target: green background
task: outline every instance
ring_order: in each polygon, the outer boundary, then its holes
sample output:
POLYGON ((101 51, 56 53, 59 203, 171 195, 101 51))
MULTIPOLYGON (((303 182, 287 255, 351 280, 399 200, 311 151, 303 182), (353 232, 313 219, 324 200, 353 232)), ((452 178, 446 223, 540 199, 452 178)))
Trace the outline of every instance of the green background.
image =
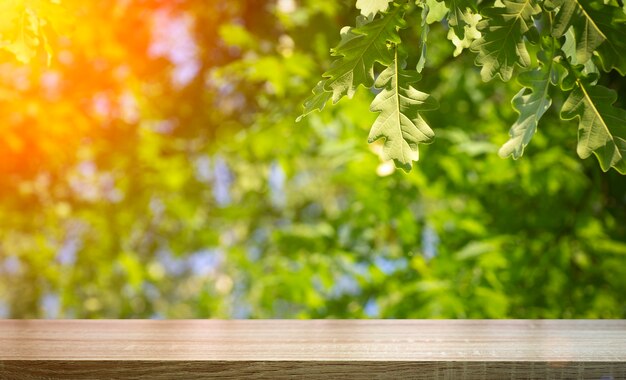
MULTIPOLYGON (((68 4, 72 17, 70 33, 51 33, 54 54, 49 67, 43 54, 29 64, 19 63, 9 52, 0 52, 0 285, 0 317, 21 318, 626 318, 626 178, 612 170, 604 174, 594 158, 580 160, 576 154, 576 121, 560 121, 553 106, 541 120, 538 133, 520 160, 501 159, 497 154, 517 116, 509 101, 521 88, 515 81, 483 83, 471 52, 454 59, 445 24, 431 24, 428 60, 418 89, 434 94, 442 106, 424 115, 437 134, 434 144, 420 147, 420 160, 408 174, 379 159, 382 144, 367 145, 368 130, 377 116, 368 110, 374 94, 362 88, 355 96, 295 123, 302 103, 331 61, 328 50, 339 42, 340 27, 353 24, 357 11, 351 1, 124 1, 68 4)), ((418 13, 401 34, 413 67, 419 54, 418 13)), ((618 91, 618 105, 624 106, 626 91, 623 78, 612 72, 601 83, 618 91)), ((564 100, 554 93, 553 102, 559 106, 564 100)))

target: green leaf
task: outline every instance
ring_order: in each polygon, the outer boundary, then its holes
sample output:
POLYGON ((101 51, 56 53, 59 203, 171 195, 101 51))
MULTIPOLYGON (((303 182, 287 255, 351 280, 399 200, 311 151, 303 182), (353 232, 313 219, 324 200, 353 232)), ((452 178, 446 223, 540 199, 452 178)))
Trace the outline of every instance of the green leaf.
POLYGON ((424 5, 428 7, 428 13, 426 19, 426 23, 431 24, 442 21, 441 20, 445 17, 448 12, 448 8, 446 6, 444 2, 435 0, 426 0, 424 5))
POLYGON ((420 57, 416 66, 416 70, 419 74, 423 70, 426 60, 426 46, 427 38, 429 31, 429 25, 427 22, 430 8, 425 2, 421 15, 421 30, 419 42, 420 53, 420 57))
MULTIPOLYGON (((566 57, 573 66, 579 65, 580 63, 578 60, 576 49, 576 37, 574 29, 570 27, 565 34, 565 40, 561 48, 566 57)), ((600 73, 597 67, 592 60, 587 60, 584 64, 584 69, 581 71, 586 75, 593 73, 600 73)))
POLYGON ((616 92, 600 85, 591 85, 586 81, 578 79, 575 87, 564 104, 561 111, 561 117, 566 120, 579 117, 577 154, 583 159, 589 157, 592 153, 596 155, 603 171, 607 171, 612 167, 622 174, 626 174, 626 110, 611 106, 617 98, 616 92))
POLYGON ((553 37, 562 37, 572 26, 575 34, 577 63, 584 64, 592 57, 593 52, 597 50, 600 60, 601 66, 604 71, 609 71, 614 68, 619 71, 622 75, 626 75, 626 56, 623 52, 626 48, 626 15, 623 10, 618 7, 607 5, 598 0, 583 1, 575 0, 563 0, 557 1, 553 0, 551 5, 561 5, 556 16, 552 32, 553 37))
POLYGON ((463 40, 465 36, 465 27, 467 24, 465 16, 468 8, 472 9, 476 9, 476 2, 472 0, 444 0, 446 5, 449 10, 448 22, 454 31, 457 37, 461 40, 463 40))
POLYGON ((373 71, 374 63, 378 62, 386 66, 393 62, 393 51, 389 48, 388 43, 401 43, 397 30, 406 26, 406 22, 402 19, 403 7, 397 7, 383 17, 355 28, 343 29, 342 40, 338 46, 332 50, 332 55, 342 57, 334 61, 328 71, 323 74, 326 79, 324 83, 324 90, 332 92, 333 103, 337 102, 345 95, 351 98, 360 84, 370 88, 374 82, 374 75, 373 71))
POLYGON ((488 81, 498 75, 506 82, 511 78, 515 64, 526 68, 530 63, 530 57, 522 36, 533 26, 532 16, 542 11, 534 0, 503 0, 504 7, 490 7, 484 13, 485 18, 477 25, 482 34, 481 38, 473 42, 471 49, 479 54, 475 62, 482 67, 481 74, 484 81, 488 81))
POLYGON ((313 95, 306 99, 304 103, 304 111, 296 120, 297 123, 303 118, 312 112, 317 110, 321 111, 325 106, 329 99, 330 100, 332 96, 332 92, 326 91, 324 89, 324 81, 319 81, 318 83, 312 91, 313 95))
POLYGON ((420 5, 423 8, 421 14, 421 28, 419 44, 420 52, 420 57, 416 66, 417 72, 421 73, 426 62, 427 44, 426 46, 428 34, 430 29, 429 24, 441 21, 448 11, 444 3, 436 0, 425 0, 425 2, 420 5))
POLYGON ((546 57, 544 52, 541 50, 538 56, 541 63, 540 67, 534 70, 521 73, 518 78, 519 83, 524 86, 512 99, 512 104, 515 110, 519 113, 519 117, 509 131, 510 139, 499 149, 499 155, 504 158, 510 155, 516 160, 521 157, 525 148, 528 144, 537 130, 538 122, 551 105, 552 101, 548 94, 549 87, 558 83, 559 76, 557 69, 558 65, 554 64, 554 48, 550 57, 546 57))
POLYGON ((470 48, 472 42, 482 37, 480 31, 478 31, 477 26, 483 16, 477 13, 466 12, 462 16, 464 24, 463 28, 464 32, 461 37, 456 32, 457 28, 450 28, 446 37, 454 44, 455 48, 453 56, 458 56, 466 48, 470 48))
POLYGON ((390 66, 385 69, 376 80, 375 87, 382 89, 372 102, 370 109, 374 112, 380 112, 370 132, 368 140, 371 143, 381 138, 385 139, 383 147, 383 159, 393 159, 396 165, 407 171, 411 170, 412 162, 418 159, 418 143, 430 143, 435 134, 422 118, 419 112, 438 109, 438 103, 435 98, 414 88, 411 84, 421 80, 421 75, 415 71, 403 70, 403 65, 399 61, 396 52, 396 57, 390 66))
POLYGON ((356 8, 360 10, 362 15, 369 18, 373 18, 377 13, 384 12, 388 9, 389 5, 392 0, 357 0, 356 4, 356 8))

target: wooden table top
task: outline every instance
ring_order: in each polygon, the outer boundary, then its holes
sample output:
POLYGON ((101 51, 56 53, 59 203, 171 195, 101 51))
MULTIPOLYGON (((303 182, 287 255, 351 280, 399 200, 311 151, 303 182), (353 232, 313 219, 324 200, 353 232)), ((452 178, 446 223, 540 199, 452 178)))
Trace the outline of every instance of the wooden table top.
POLYGON ((176 320, 166 321, 143 320, 0 320, 0 380, 23 380, 164 379, 295 379, 419 379, 598 379, 607 380, 626 379, 626 321, 622 320, 265 320, 176 320))
POLYGON ((549 362, 626 362, 626 320, 231 320, 2 320, 0 324, 0 360, 102 360, 271 361, 494 361, 549 362))

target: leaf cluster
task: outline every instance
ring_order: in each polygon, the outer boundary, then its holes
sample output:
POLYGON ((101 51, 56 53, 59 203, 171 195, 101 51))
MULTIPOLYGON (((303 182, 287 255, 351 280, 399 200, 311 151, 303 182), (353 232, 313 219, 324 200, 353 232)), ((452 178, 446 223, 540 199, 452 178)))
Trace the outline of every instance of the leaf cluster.
POLYGON ((304 116, 315 110, 321 110, 331 98, 334 104, 344 96, 352 97, 359 85, 375 90, 374 82, 376 63, 381 64, 380 77, 385 78, 414 78, 410 81, 388 80, 388 84, 372 103, 372 111, 381 113, 371 130, 369 142, 384 138, 383 158, 408 171, 418 156, 417 143, 431 143, 434 135, 420 113, 435 108, 436 100, 430 100, 432 106, 424 107, 414 86, 427 61, 427 51, 429 24, 441 21, 449 30, 448 37, 456 47, 454 57, 467 47, 476 54, 475 63, 479 67, 483 81, 488 82, 497 77, 506 82, 515 76, 522 87, 512 100, 512 106, 519 115, 510 130, 510 138, 498 151, 502 157, 520 158, 536 132, 541 118, 552 105, 554 96, 567 98, 559 110, 562 120, 578 119, 578 155, 583 159, 595 154, 604 172, 612 168, 626 175, 626 111, 614 105, 617 98, 616 92, 597 83, 603 74, 614 71, 622 76, 626 74, 626 12, 616 1, 588 0, 505 0, 492 3, 468 0, 418 0, 407 3, 371 0, 356 2, 361 12, 356 27, 344 27, 340 44, 331 53, 337 57, 305 103, 304 116), (407 28, 404 16, 419 9, 422 22, 419 28, 420 54, 416 69, 402 70, 405 60, 398 52, 403 50, 398 30, 407 28))

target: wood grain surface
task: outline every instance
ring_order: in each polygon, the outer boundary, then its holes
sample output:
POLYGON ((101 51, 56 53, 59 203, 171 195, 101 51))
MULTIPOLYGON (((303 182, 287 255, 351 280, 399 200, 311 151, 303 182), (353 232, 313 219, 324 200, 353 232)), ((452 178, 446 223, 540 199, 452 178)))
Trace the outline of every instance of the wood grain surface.
POLYGON ((134 320, 0 320, 0 379, 69 379, 130 378, 134 379, 199 378, 320 378, 497 379, 626 379, 626 320, 307 320, 174 320, 170 321, 134 320))

